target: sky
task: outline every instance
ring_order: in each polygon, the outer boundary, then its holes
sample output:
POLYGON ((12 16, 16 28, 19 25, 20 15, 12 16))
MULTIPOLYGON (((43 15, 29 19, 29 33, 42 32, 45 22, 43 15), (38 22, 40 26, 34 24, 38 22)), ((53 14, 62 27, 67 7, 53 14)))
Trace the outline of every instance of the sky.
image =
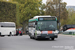
MULTIPOLYGON (((67 3, 67 6, 75 6, 75 0, 64 0, 62 1, 67 3)), ((46 3, 46 0, 43 0, 43 3, 46 3)))

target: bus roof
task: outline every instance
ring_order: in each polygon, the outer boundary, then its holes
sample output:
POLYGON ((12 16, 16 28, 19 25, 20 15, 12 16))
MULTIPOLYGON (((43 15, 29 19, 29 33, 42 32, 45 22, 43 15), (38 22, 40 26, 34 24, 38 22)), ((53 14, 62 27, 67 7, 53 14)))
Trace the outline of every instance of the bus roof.
POLYGON ((13 22, 0 22, 0 27, 1 25, 4 26, 15 26, 15 23, 13 22))
POLYGON ((52 17, 50 15, 48 16, 34 16, 33 18, 44 17, 52 17))
POLYGON ((1 23, 16 23, 14 22, 0 22, 1 23))
POLYGON ((41 17, 55 17, 57 16, 53 16, 47 15, 49 16, 35 16, 31 19, 29 19, 29 22, 36 21, 38 21, 38 18, 41 17))

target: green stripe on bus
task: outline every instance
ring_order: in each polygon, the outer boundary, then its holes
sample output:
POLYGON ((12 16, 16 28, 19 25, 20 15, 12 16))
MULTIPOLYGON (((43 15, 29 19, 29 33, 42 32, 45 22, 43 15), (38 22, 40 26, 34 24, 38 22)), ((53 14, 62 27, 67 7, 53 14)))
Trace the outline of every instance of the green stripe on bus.
POLYGON ((57 22, 57 17, 56 20, 57 22))
POLYGON ((38 21, 38 19, 31 19, 33 20, 29 20, 29 22, 36 21, 38 21))

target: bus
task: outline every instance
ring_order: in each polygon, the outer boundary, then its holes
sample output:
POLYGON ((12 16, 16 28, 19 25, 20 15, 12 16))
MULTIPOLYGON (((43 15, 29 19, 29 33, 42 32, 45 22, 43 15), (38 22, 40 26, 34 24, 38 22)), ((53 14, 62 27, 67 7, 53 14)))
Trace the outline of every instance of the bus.
POLYGON ((29 19, 28 28, 28 34, 32 40, 34 37, 35 39, 44 38, 49 38, 47 39, 51 38, 51 40, 53 40, 58 37, 58 33, 59 31, 57 29, 57 17, 51 16, 35 16, 31 19, 29 19))
POLYGON ((9 36, 17 34, 16 33, 16 24, 13 22, 0 22, 0 36, 5 36, 5 35, 9 36))
POLYGON ((75 28, 75 25, 64 25, 63 27, 63 31, 65 31, 69 29, 75 28))

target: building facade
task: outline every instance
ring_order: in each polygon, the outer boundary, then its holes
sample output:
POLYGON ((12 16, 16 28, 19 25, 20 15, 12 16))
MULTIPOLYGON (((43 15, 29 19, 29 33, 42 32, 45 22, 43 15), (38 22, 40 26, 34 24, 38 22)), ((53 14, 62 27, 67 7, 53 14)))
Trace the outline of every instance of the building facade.
POLYGON ((74 9, 75 12, 75 6, 66 6, 67 10, 70 9, 74 9))

